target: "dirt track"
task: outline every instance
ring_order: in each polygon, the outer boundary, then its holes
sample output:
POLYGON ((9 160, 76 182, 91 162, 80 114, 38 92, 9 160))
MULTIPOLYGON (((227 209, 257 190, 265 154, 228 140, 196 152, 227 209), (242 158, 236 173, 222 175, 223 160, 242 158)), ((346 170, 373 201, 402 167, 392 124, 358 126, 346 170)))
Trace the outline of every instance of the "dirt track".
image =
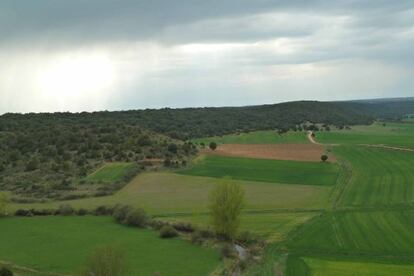
MULTIPOLYGON (((322 145, 314 144, 285 144, 267 145, 259 144, 261 145, 238 144, 222 144, 215 151, 207 150, 203 151, 206 153, 211 154, 228 156, 245 157, 263 159, 287 160, 310 161, 320 161, 321 154, 324 154, 324 148, 322 145)), ((335 160, 333 156, 329 156, 331 161, 335 160)))

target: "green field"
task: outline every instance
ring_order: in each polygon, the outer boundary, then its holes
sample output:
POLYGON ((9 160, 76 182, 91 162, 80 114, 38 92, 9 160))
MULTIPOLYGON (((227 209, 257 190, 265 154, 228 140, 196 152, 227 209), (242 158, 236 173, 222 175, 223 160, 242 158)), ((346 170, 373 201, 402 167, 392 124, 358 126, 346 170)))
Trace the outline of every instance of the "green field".
POLYGON ((414 203, 414 153, 368 147, 346 146, 334 147, 335 155, 346 160, 351 164, 352 170, 352 176, 340 200, 340 206, 388 206, 405 203, 414 203))
MULTIPOLYGON (((148 212, 155 215, 161 214, 178 213, 198 213, 207 211, 208 196, 210 189, 220 181, 220 179, 204 177, 197 177, 164 172, 156 173, 144 173, 139 175, 122 189, 113 195, 104 197, 98 197, 64 201, 65 204, 69 204, 77 208, 83 208, 92 209, 102 205, 128 204, 137 207, 142 207, 148 212)), ((247 203, 247 209, 258 210, 265 210, 283 208, 283 209, 304 208, 324 208, 327 204, 331 188, 323 186, 298 185, 266 183, 246 181, 235 181, 243 186, 246 191, 247 203)), ((56 208, 63 202, 51 202, 49 203, 19 204, 11 205, 12 209, 23 208, 56 208)))
POLYGON ((107 163, 85 178, 86 181, 96 183, 113 183, 118 182, 123 180, 123 178, 129 171, 133 170, 136 166, 136 164, 132 163, 125 163, 117 162, 115 163, 107 163))
POLYGON ((353 144, 351 145, 360 144, 383 145, 401 147, 414 148, 414 123, 386 123, 386 127, 379 123, 368 126, 355 126, 350 130, 336 130, 328 132, 316 132, 316 140, 321 143, 328 144, 353 144))
POLYGON ((317 276, 328 276, 332 275, 339 276, 352 276, 356 275, 365 276, 388 276, 392 275, 405 276, 409 276, 414 275, 414 265, 381 263, 371 262, 355 261, 331 260, 305 257, 307 258, 303 258, 308 268, 310 275, 317 276))
POLYGON ((221 178, 225 177, 233 179, 279 183, 295 184, 314 185, 331 186, 335 184, 338 175, 339 169, 337 165, 332 163, 294 161, 268 160, 217 156, 209 155, 200 160, 190 168, 178 172, 186 175, 203 176, 221 178))
POLYGON ((371 212, 343 212, 329 213, 321 217, 316 219, 302 227, 288 243, 288 247, 299 252, 306 252, 332 254, 340 253, 343 254, 360 254, 380 256, 414 256, 414 211, 373 211, 371 212))
MULTIPOLYGON (((275 242, 283 240, 291 230, 307 221, 319 213, 315 212, 292 212, 288 213, 268 212, 259 213, 253 212, 255 213, 246 213, 242 214, 240 231, 249 231, 253 233, 257 236, 265 239, 270 242, 275 242)), ((182 216, 162 218, 163 220, 175 222, 188 222, 202 228, 208 228, 210 223, 208 215, 195 215, 191 216, 182 216)))
POLYGON ((309 143, 305 132, 293 132, 293 131, 280 135, 275 131, 254 131, 256 132, 243 133, 212 137, 205 138, 193 139, 192 141, 196 143, 204 143, 207 145, 211 142, 215 142, 219 144, 273 144, 296 143, 309 143))
POLYGON ((220 264, 219 255, 216 251, 193 245, 188 242, 178 239, 166 240, 158 238, 158 232, 127 227, 117 224, 110 217, 37 217, 35 218, 8 218, 0 219, 0 234, 2 238, 0 245, 0 260, 11 262, 22 266, 29 267, 42 271, 68 273, 79 271, 90 253, 97 247, 108 244, 118 246, 125 250, 126 260, 130 275, 154 275, 157 271, 162 275, 205 275, 214 270, 220 264))

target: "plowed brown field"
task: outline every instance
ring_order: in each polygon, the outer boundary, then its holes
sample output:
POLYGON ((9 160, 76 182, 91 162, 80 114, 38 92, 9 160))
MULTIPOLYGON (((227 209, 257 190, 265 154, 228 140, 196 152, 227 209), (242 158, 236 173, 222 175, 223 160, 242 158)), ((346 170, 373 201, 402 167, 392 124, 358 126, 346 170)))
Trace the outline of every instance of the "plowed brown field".
MULTIPOLYGON (((205 150, 204 153, 228 156, 244 157, 253 158, 264 159, 287 160, 310 161, 321 161, 320 156, 325 153, 324 147, 322 145, 312 144, 281 144, 269 145, 229 144, 221 144, 215 151, 205 150)), ((334 156, 330 155, 329 158, 330 161, 335 161, 334 156)))

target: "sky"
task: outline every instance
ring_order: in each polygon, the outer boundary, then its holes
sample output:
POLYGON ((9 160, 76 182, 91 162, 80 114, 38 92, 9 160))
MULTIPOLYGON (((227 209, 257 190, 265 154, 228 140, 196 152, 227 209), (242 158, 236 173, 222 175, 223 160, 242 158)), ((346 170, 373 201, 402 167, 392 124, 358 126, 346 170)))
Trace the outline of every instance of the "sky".
POLYGON ((39 0, 35 1, 17 0, 1 0, 0 5, 0 114, 8 112, 32 112, 120 110, 169 107, 234 106, 264 104, 300 100, 323 100, 321 101, 414 96, 414 0, 389 1, 381 0, 287 0, 283 1, 257 0, 178 0, 174 1, 156 0, 39 0))

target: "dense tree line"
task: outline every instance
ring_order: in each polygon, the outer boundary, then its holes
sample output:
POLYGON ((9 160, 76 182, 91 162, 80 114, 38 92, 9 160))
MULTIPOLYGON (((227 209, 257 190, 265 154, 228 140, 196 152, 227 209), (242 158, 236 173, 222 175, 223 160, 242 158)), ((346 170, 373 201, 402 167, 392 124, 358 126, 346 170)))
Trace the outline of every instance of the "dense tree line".
POLYGON ((110 112, 106 111, 89 113, 58 113, 50 114, 46 113, 38 114, 6 114, 0 117, 0 130, 6 131, 9 129, 43 127, 52 121, 57 124, 75 127, 79 125, 93 125, 97 122, 101 125, 106 125, 114 127, 122 125, 127 126, 134 126, 151 130, 155 132, 165 134, 173 138, 184 140, 194 138, 257 130, 274 129, 293 129, 306 122, 319 123, 341 127, 347 125, 368 124, 379 118, 388 119, 398 119, 405 115, 414 113, 414 99, 409 99, 405 101, 375 102, 324 102, 308 101, 292 102, 270 105, 238 107, 203 108, 193 108, 173 109, 167 108, 110 112))

